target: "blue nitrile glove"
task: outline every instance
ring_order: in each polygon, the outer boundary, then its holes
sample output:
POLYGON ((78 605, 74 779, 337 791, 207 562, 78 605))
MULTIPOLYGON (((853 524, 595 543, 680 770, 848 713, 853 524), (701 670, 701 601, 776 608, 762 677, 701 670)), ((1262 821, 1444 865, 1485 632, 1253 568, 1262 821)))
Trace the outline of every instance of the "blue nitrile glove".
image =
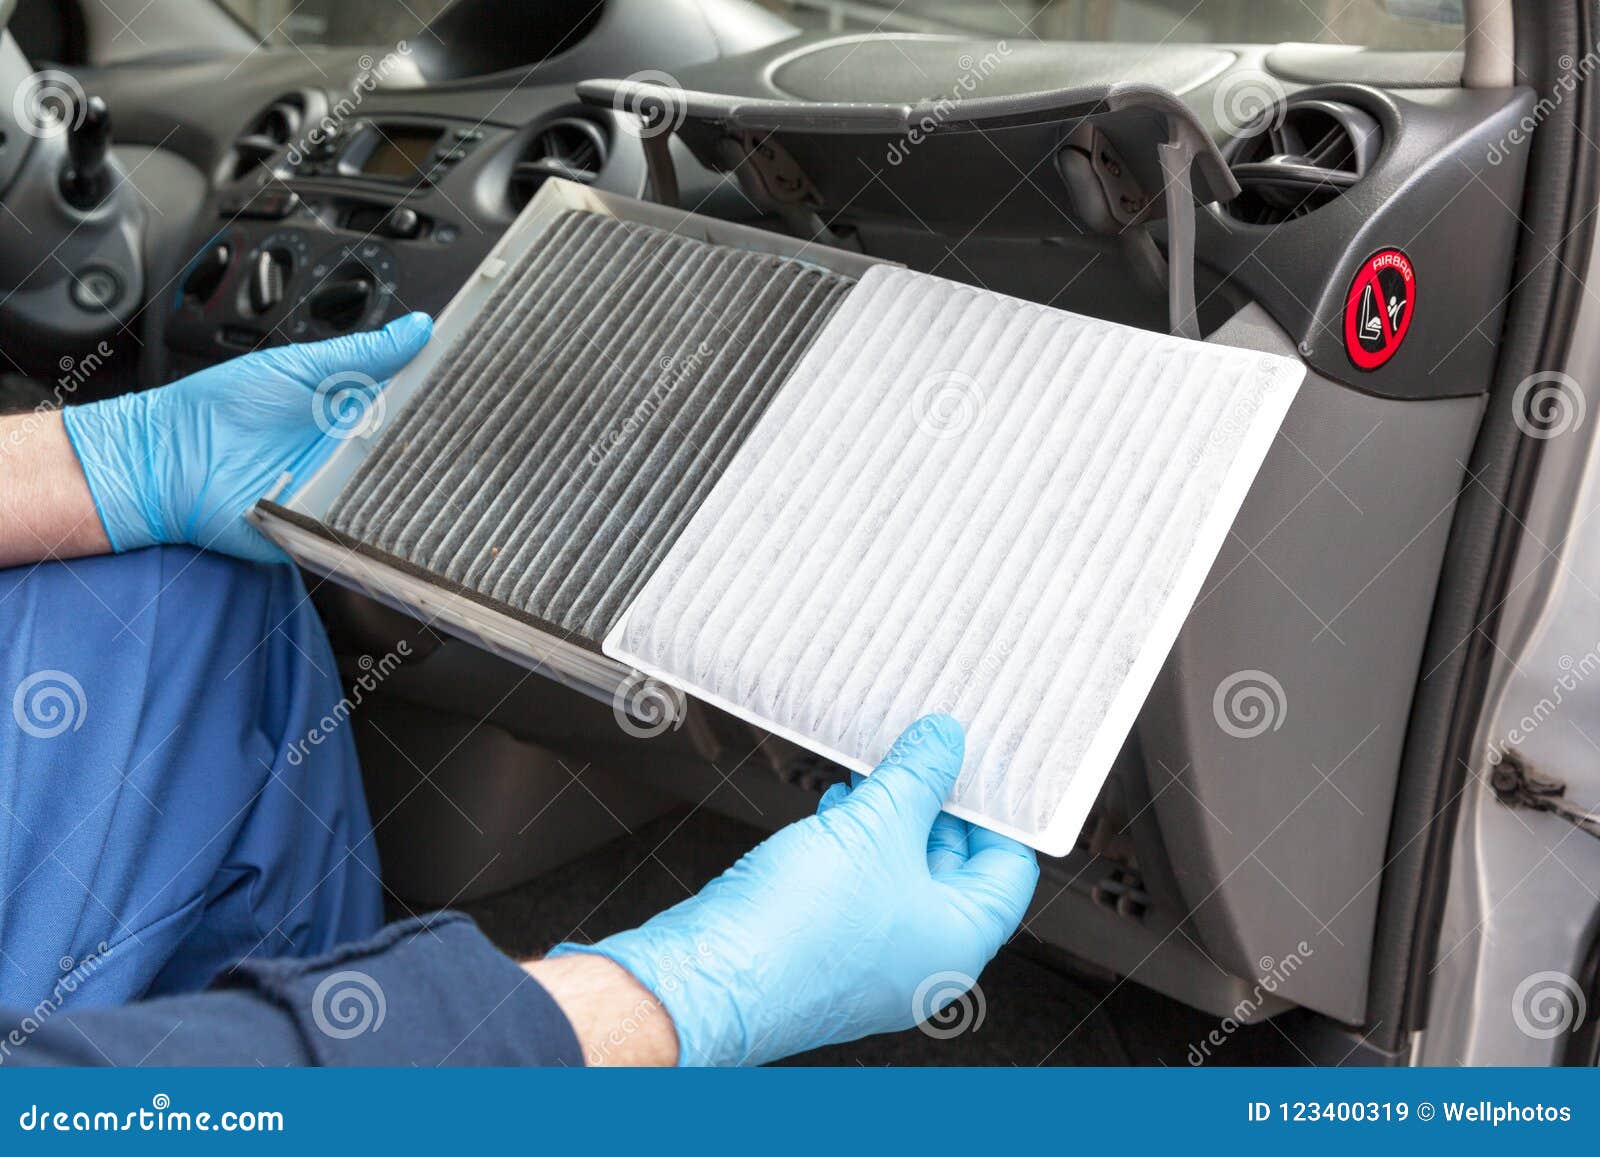
POLYGON ((964 742, 960 725, 946 715, 929 715, 910 726, 875 771, 851 788, 836 784, 824 797, 817 814, 775 833, 702 891, 637 928, 605 939, 593 946, 563 944, 551 953, 599 952, 624 967, 660 1000, 676 1024, 680 1064, 759 1064, 821 1046, 912 1027, 964 992, 1019 924, 1036 885, 1039 867, 1028 847, 939 812, 961 766, 964 742))
POLYGON ((242 517, 287 472, 297 484, 310 476, 342 438, 371 431, 372 402, 383 382, 404 367, 427 343, 433 326, 428 315, 414 312, 372 332, 263 350, 214 366, 166 386, 63 410, 65 425, 113 551, 122 552, 156 544, 186 543, 256 561, 281 561, 286 557, 242 517))

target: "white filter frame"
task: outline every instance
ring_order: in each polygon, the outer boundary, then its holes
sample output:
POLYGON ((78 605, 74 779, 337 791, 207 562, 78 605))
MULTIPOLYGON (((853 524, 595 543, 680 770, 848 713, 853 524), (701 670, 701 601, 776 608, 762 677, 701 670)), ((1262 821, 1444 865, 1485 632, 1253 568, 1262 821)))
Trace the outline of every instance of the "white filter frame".
MULTIPOLYGON (((1143 636, 1138 649, 1074 774, 1042 831, 1028 829, 964 804, 948 802, 944 810, 1058 857, 1070 852, 1235 520, 1303 380, 1306 368, 1298 361, 1256 351, 1239 350, 1242 374, 1251 362, 1261 385, 1262 401, 1241 432, 1236 447, 1173 580, 1143 636)), ((715 518, 720 488, 733 487, 738 493, 729 523, 752 523, 749 489, 760 490, 749 475, 741 473, 741 457, 783 459, 775 440, 763 441, 762 425, 773 424, 778 431, 790 419, 780 399, 770 408, 678 541, 607 636, 603 651, 645 674, 858 773, 870 773, 876 761, 837 748, 813 734, 793 728, 631 650, 623 642, 640 603, 667 586, 674 562, 694 556, 696 521, 715 518)), ((808 388, 824 374, 831 329, 852 324, 848 298, 784 389, 808 388)), ((1229 347, 1155 334, 1094 319, 1077 319, 1093 326, 1215 353, 1229 347)), ((1041 310, 1039 306, 983 291, 1024 310, 1041 310)), ((929 275, 897 273, 897 277, 949 283, 929 275)), ((715 555, 712 542, 704 543, 707 553, 715 555)))

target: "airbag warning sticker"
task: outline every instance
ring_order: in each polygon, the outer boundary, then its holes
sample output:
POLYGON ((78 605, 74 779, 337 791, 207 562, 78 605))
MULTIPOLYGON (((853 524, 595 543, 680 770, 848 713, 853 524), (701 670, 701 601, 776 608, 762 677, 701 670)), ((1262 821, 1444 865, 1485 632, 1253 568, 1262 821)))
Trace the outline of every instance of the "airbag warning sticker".
POLYGON ((1409 329, 1416 298, 1416 284, 1412 263, 1400 249, 1385 248, 1370 256, 1359 268, 1348 291, 1344 314, 1344 341, 1347 354, 1354 365, 1363 371, 1372 371, 1383 365, 1397 352, 1409 329))

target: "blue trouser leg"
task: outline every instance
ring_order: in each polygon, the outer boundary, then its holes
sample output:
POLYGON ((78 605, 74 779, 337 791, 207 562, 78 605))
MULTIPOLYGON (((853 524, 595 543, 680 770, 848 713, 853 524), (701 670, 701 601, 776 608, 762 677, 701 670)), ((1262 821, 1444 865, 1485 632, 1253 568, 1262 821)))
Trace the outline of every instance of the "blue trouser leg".
POLYGON ((353 742, 341 721, 315 745, 302 740, 343 698, 328 640, 293 567, 251 565, 185 548, 155 548, 131 554, 0 570, 0 1004, 32 1006, 85 960, 93 959, 92 980, 76 984, 66 1007, 112 1004, 145 995, 195 989, 236 958, 311 954, 372 933, 381 923, 381 891, 353 742))

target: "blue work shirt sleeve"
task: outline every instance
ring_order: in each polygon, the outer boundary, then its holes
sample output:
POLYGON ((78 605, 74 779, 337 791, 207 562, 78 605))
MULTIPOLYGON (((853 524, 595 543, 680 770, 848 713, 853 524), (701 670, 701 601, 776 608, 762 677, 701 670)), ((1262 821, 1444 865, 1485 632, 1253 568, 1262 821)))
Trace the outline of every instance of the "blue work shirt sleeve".
POLYGON ((571 1026, 553 998, 519 966, 497 950, 467 917, 452 912, 389 925, 370 940, 346 945, 317 958, 244 961, 221 975, 207 992, 146 1001, 118 1008, 50 1014, 48 1008, 0 1010, 0 1064, 20 1065, 583 1065, 583 1058, 571 1026))

